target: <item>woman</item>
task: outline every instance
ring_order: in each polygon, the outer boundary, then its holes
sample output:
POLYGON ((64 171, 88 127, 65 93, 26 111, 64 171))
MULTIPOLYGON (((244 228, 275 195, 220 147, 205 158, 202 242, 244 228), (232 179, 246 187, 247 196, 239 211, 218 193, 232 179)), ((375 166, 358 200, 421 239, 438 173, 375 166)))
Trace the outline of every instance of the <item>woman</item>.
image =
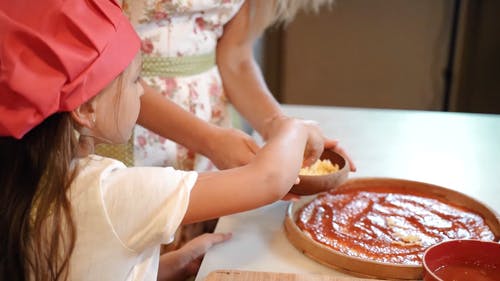
MULTIPOLYGON (((231 0, 187 1, 169 1, 125 0, 123 6, 142 39, 142 49, 144 56, 142 78, 147 85, 162 93, 164 97, 175 102, 204 121, 223 127, 231 127, 231 118, 227 106, 231 102, 239 113, 249 121, 250 125, 266 139, 269 120, 285 116, 268 89, 253 56, 253 43, 271 23, 278 21, 288 21, 294 16, 298 9, 310 7, 316 8, 331 1, 296 1, 231 0)), ((147 95, 142 101, 142 107, 139 123, 150 130, 139 127, 135 129, 134 144, 134 165, 172 166, 188 170, 210 170, 214 168, 212 163, 195 152, 161 137, 173 133, 163 128, 172 124, 166 124, 164 115, 158 113, 159 101, 147 95)), ((309 144, 317 150, 309 162, 313 162, 323 149, 324 138, 317 125, 311 124, 309 128, 316 133, 317 139, 311 140, 309 144)), ((330 147, 335 146, 335 142, 327 141, 326 145, 330 147)), ((226 168, 224 164, 215 164, 220 168, 226 168)), ((253 145, 250 150, 257 149, 253 145)))
MULTIPOLYGON (((123 0, 123 7, 141 38, 144 63, 141 76, 146 87, 144 95, 141 99, 141 112, 134 132, 133 147, 129 146, 129 153, 134 152, 130 164, 137 165, 170 166, 185 170, 209 171, 215 168, 224 169, 248 163, 258 149, 257 145, 247 136, 237 131, 229 129, 231 122, 228 106, 230 102, 235 108, 266 141, 269 134, 270 122, 287 119, 267 87, 253 54, 253 44, 267 27, 276 22, 286 22, 291 20, 298 10, 311 8, 317 10, 320 6, 332 2, 328 0, 209 0, 203 1, 187 0, 123 0), (175 102, 196 117, 194 121, 181 110, 169 104, 166 100, 175 102), (172 122, 174 115, 190 120, 189 126, 184 126, 182 122, 172 122), (200 124, 200 119, 215 131, 224 133, 213 133, 200 124), (206 144, 199 142, 195 140, 205 140, 206 144)), ((316 123, 308 122, 309 135, 304 164, 312 164, 319 156, 324 148, 333 149, 347 156, 336 142, 325 137, 316 123)), ((212 232, 214 222, 185 227, 171 248, 175 249, 193 237, 205 232, 212 232)), ((351 168, 356 169, 351 160, 351 168)))

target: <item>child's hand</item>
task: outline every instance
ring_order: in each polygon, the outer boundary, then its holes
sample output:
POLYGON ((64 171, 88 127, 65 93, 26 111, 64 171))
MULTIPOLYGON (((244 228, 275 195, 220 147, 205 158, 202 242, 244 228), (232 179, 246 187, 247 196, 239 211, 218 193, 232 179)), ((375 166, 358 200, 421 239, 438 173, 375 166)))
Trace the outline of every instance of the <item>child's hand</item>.
POLYGON ((318 160, 325 149, 330 149, 340 154, 348 161, 350 169, 352 172, 356 171, 356 166, 350 157, 340 145, 339 147, 339 141, 327 138, 323 133, 318 123, 312 120, 303 120, 282 115, 280 115, 271 119, 267 124, 267 136, 268 138, 272 137, 274 132, 278 132, 280 127, 283 127, 285 123, 293 121, 298 122, 306 129, 307 137, 307 141, 304 153, 302 166, 306 167, 311 165, 318 160))
MULTIPOLYGON (((301 196, 293 193, 288 192, 282 199, 282 200, 287 201, 292 201, 294 202, 300 200, 301 196)), ((298 184, 300 183, 300 179, 298 176, 294 184, 298 184)))
POLYGON ((325 147, 325 142, 326 138, 325 138, 321 129, 316 121, 308 120, 302 120, 302 124, 303 123, 307 129, 308 138, 304 153, 303 168, 312 165, 321 155, 325 147))
POLYGON ((265 134, 263 135, 266 140, 271 138, 283 128, 288 128, 290 124, 301 125, 304 129, 305 134, 307 134, 307 140, 306 145, 304 150, 303 161, 302 166, 310 166, 319 158, 323 151, 325 146, 324 147, 325 138, 317 122, 310 120, 304 120, 286 116, 284 115, 277 115, 267 121, 265 134))
POLYGON ((211 247, 217 244, 221 243, 230 239, 232 235, 229 233, 205 233, 201 235, 196 237, 184 245, 184 246, 178 250, 182 251, 185 256, 189 262, 187 266, 188 275, 191 276, 197 273, 203 256, 211 247))
POLYGON ((349 156, 339 144, 338 140, 333 140, 326 137, 323 133, 319 125, 316 121, 308 120, 301 120, 308 130, 308 139, 304 153, 304 157, 303 166, 306 167, 312 165, 321 155, 324 149, 329 149, 334 151, 341 155, 348 161, 350 169, 352 172, 356 171, 356 167, 353 161, 349 156))
POLYGON ((301 198, 301 196, 293 193, 288 193, 281 199, 285 201, 290 201, 295 202, 300 200, 301 198))
POLYGON ((178 250, 166 253, 162 255, 161 254, 157 281, 158 280, 166 281, 171 280, 184 280, 196 274, 200 266, 203 255, 213 246, 226 241, 232 237, 231 233, 205 233, 191 240, 178 250))

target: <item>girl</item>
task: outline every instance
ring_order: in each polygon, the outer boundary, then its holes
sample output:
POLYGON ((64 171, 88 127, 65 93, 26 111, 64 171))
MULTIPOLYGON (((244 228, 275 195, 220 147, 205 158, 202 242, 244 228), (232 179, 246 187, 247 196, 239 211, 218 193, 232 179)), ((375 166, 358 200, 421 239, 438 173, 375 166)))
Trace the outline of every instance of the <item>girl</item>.
POLYGON ((1 0, 0 5, 0 112, 0 228, 0 280, 154 280, 164 269, 159 255, 160 243, 167 243, 179 225, 213 218, 258 207, 281 199, 295 182, 301 165, 309 131, 304 123, 294 119, 278 116, 268 121, 269 131, 266 144, 246 166, 217 172, 197 173, 157 167, 127 168, 120 161, 91 154, 96 143, 125 143, 130 136, 139 112, 139 100, 144 90, 138 81, 140 68, 139 39, 114 0, 19 0, 13 1, 1 0))

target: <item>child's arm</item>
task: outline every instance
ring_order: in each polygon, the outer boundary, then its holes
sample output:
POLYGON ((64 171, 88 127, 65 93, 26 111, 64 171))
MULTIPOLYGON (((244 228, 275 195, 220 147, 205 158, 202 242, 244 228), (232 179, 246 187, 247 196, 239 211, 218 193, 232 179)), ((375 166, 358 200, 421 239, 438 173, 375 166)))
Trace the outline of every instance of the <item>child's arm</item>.
POLYGON ((213 246, 226 241, 231 238, 231 234, 225 233, 206 233, 187 242, 184 246, 177 250, 163 254, 160 257, 159 267, 157 279, 158 281, 181 280, 185 280, 193 276, 197 273, 201 263, 201 259, 206 252, 213 246))
POLYGON ((191 193, 188 209, 182 223, 190 223, 248 210, 268 204, 281 199, 290 189, 295 182, 302 163, 305 145, 308 137, 306 126, 300 121, 290 118, 271 121, 270 135, 266 145, 258 152, 253 160, 248 165, 228 170, 200 174, 198 179, 191 193))

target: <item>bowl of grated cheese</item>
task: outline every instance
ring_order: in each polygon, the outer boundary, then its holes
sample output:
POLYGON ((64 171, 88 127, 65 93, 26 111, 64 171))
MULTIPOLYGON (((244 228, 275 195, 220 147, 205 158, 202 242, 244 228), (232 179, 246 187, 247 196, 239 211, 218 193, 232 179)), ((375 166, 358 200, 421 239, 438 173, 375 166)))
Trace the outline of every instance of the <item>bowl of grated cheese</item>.
POLYGON ((334 188, 345 182, 348 179, 349 167, 348 163, 343 156, 331 150, 324 150, 322 154, 318 160, 310 166, 302 168, 299 173, 300 182, 294 185, 290 191, 292 193, 299 195, 311 195, 326 191, 334 188))

